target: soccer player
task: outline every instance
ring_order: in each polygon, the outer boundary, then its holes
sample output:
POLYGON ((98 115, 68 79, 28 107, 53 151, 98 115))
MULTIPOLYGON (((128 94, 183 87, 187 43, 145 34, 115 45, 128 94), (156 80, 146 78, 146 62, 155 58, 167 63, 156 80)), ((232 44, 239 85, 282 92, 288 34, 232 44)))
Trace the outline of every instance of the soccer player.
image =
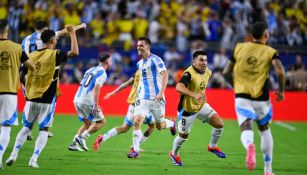
MULTIPOLYGON (((32 34, 24 38, 24 39, 22 42, 22 47, 23 51, 25 51, 28 56, 31 52, 42 49, 44 46, 44 45, 41 38, 41 33, 46 30, 48 29, 48 25, 46 22, 42 21, 37 21, 35 25, 35 32, 32 34)), ((56 38, 59 38, 68 33, 67 29, 65 28, 61 30, 56 32, 56 38)), ((75 31, 76 30, 78 30, 87 26, 84 23, 76 26, 74 26, 75 31)), ((27 138, 27 140, 33 140, 33 137, 31 132, 30 132, 27 138)), ((53 135, 49 130, 48 135, 48 137, 52 137, 53 135)))
POLYGON ((70 25, 66 27, 70 35, 71 41, 71 50, 67 52, 56 50, 55 47, 57 43, 57 39, 53 30, 46 30, 42 33, 41 38, 45 46, 45 48, 36 51, 29 54, 29 59, 35 63, 36 67, 36 71, 27 70, 27 78, 25 86, 26 88, 26 103, 24 108, 23 121, 23 127, 17 135, 12 153, 5 163, 10 166, 16 161, 19 152, 22 146, 25 142, 28 134, 31 130, 35 121, 38 121, 39 127, 39 134, 36 140, 34 151, 32 156, 29 162, 29 166, 35 168, 39 168, 37 161, 47 142, 48 136, 48 130, 51 126, 53 121, 53 115, 55 107, 56 99, 61 93, 58 86, 60 66, 67 61, 68 57, 78 56, 79 52, 76 35, 73 26, 70 25))
POLYGON ((170 157, 174 165, 179 166, 183 166, 179 153, 179 151, 184 142, 187 140, 192 127, 193 123, 196 118, 200 119, 203 123, 209 123, 212 127, 211 138, 210 143, 208 147, 208 151, 214 153, 220 158, 226 158, 226 155, 216 146, 222 134, 224 125, 223 121, 219 115, 207 102, 205 96, 205 91, 210 77, 212 73, 210 69, 207 66, 207 56, 206 52, 202 51, 195 51, 193 54, 193 64, 185 70, 182 77, 180 81, 176 86, 176 90, 180 93, 180 101, 178 107, 178 129, 179 135, 175 138, 173 143, 173 147, 169 154, 170 157))
POLYGON ((8 40, 9 27, 7 21, 3 18, 0 22, 0 83, 0 125, 1 129, 0 134, 0 169, 4 169, 2 162, 3 155, 7 147, 10 140, 11 125, 18 125, 18 115, 16 110, 17 108, 17 93, 20 87, 19 82, 19 69, 22 62, 28 69, 34 71, 35 67, 34 63, 28 59, 26 53, 22 51, 21 45, 8 40))
POLYGON ((137 64, 138 69, 141 74, 140 80, 140 84, 138 88, 138 92, 137 99, 135 103, 134 118, 133 143, 133 150, 126 156, 129 158, 139 158, 139 148, 142 137, 141 125, 148 114, 152 114, 155 120, 157 130, 159 130, 167 128, 171 128, 174 136, 176 132, 175 122, 164 118, 165 112, 165 101, 164 92, 166 88, 168 79, 168 74, 166 69, 164 63, 161 58, 154 54, 152 54, 150 50, 151 42, 147 37, 142 37, 138 39, 137 45, 137 49, 138 53, 142 58, 137 64))
POLYGON ((84 76, 76 93, 74 99, 74 104, 77 111, 80 119, 84 124, 78 129, 77 134, 73 139, 73 143, 67 148, 70 150, 79 151, 77 144, 79 144, 83 150, 88 151, 88 148, 86 144, 86 140, 89 136, 97 131, 105 125, 106 121, 104 116, 99 105, 99 99, 100 89, 103 85, 107 79, 107 75, 106 71, 110 68, 112 64, 112 60, 110 55, 104 53, 99 59, 99 65, 91 68, 86 71, 84 76))
POLYGON ((253 42, 240 43, 235 46, 233 57, 228 62, 223 72, 226 78, 234 88, 235 96, 235 108, 239 125, 241 130, 241 141, 246 151, 246 165, 249 170, 253 170, 256 165, 256 150, 254 140, 253 121, 256 122, 260 131, 261 139, 261 150, 263 154, 264 168, 264 175, 272 175, 272 165, 273 141, 270 127, 270 123, 272 119, 272 106, 269 97, 269 74, 270 66, 273 65, 279 82, 279 88, 276 93, 277 97, 276 100, 280 101, 284 100, 285 80, 285 72, 278 55, 277 51, 271 47, 266 45, 269 38, 269 33, 267 24, 264 22, 256 22, 251 27, 250 32, 253 38, 253 42))
MULTIPOLYGON (((122 90, 131 85, 132 85, 132 89, 131 90, 128 98, 127 101, 129 105, 126 117, 125 117, 123 125, 113 128, 103 135, 98 135, 94 144, 93 143, 93 147, 94 151, 99 149, 101 144, 110 138, 122 133, 126 133, 134 124, 134 114, 133 116, 134 111, 136 98, 137 94, 137 90, 139 85, 140 77, 140 72, 138 69, 133 76, 128 80, 122 84, 117 88, 111 92, 106 94, 104 98, 104 99, 108 99, 122 90)), ((155 126, 155 122, 152 116, 148 116, 144 121, 144 124, 147 124, 148 126, 147 130, 143 133, 140 143, 140 144, 147 140, 153 131, 155 126)))

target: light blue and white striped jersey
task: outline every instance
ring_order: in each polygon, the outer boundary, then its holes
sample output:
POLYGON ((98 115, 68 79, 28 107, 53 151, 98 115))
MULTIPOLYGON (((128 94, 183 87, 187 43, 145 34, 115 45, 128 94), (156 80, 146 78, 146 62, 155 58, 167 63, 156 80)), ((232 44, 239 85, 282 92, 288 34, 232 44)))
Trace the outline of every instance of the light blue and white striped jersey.
MULTIPOLYGON (((37 32, 32 33, 34 34, 28 35, 27 38, 26 36, 22 42, 22 47, 23 51, 25 51, 27 55, 32 52, 38 50, 42 49, 44 46, 44 45, 41 39, 41 33, 37 32)), ((56 32, 56 37, 58 36, 58 32, 56 32)))
POLYGON ((86 71, 84 76, 81 82, 77 92, 75 95, 74 100, 74 102, 76 102, 89 105, 93 105, 94 103, 93 88, 94 90, 95 85, 99 85, 102 86, 105 82, 107 80, 107 76, 106 72, 102 66, 98 65, 99 66, 93 67, 91 68, 86 71))
POLYGON ((150 56, 146 59, 141 59, 137 64, 138 69, 140 70, 141 74, 140 84, 138 90, 138 94, 137 99, 153 99, 157 96, 160 91, 161 87, 161 76, 160 72, 165 71, 166 69, 165 65, 162 59, 158 56, 154 54, 150 54, 150 56))

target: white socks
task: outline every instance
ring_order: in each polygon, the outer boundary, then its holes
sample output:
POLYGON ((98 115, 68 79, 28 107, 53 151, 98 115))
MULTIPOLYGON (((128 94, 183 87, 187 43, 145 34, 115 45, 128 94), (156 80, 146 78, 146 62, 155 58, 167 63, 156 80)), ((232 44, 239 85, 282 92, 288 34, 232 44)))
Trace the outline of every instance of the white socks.
POLYGON ((31 133, 31 130, 27 127, 23 127, 18 133, 16 138, 13 150, 11 154, 11 155, 16 157, 17 159, 18 153, 22 147, 26 140, 29 133, 31 133))
POLYGON ((174 121, 168 119, 164 119, 166 126, 165 124, 165 128, 169 128, 174 126, 174 121))
POLYGON ((245 130, 241 132, 241 141, 245 149, 247 150, 247 149, 249 145, 250 144, 254 143, 254 131, 252 130, 245 130))
POLYGON ((90 135, 90 134, 88 130, 87 130, 83 131, 83 132, 80 137, 83 139, 87 139, 90 135))
POLYGON ((132 135, 133 133, 133 147, 134 151, 139 152, 140 144, 141 139, 143 135, 141 130, 133 130, 132 135))
POLYGON ((3 155, 7 147, 10 140, 10 137, 11 127, 2 126, 1 128, 0 137, 0 164, 2 164, 2 161, 3 155))
POLYGON ((176 157, 179 153, 179 149, 180 149, 182 145, 187 139, 181 138, 181 137, 177 135, 175 139, 174 139, 172 152, 176 157))
POLYGON ((116 136, 118 133, 117 129, 116 128, 112 128, 112 129, 108 131, 108 132, 103 135, 103 141, 105 141, 112 137, 116 136))
POLYGON ((210 143, 210 148, 212 148, 216 147, 216 146, 218 142, 220 137, 221 137, 223 130, 223 128, 212 128, 210 143))
POLYGON ((145 134, 142 134, 142 139, 141 137, 140 144, 141 144, 147 140, 149 138, 143 135, 145 134))
POLYGON ((40 131, 39 134, 38 138, 36 139, 34 152, 31 159, 37 162, 37 159, 39 155, 40 155, 46 144, 48 139, 48 131, 40 131))
POLYGON ((272 162, 273 144, 273 140, 270 128, 268 129, 260 132, 261 138, 261 150, 263 154, 264 164, 264 172, 272 172, 272 162))

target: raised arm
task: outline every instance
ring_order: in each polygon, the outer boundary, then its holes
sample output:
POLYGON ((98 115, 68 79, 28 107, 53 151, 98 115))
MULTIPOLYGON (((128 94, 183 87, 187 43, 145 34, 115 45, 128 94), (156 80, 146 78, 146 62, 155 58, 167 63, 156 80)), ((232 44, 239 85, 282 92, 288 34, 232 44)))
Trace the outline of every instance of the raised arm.
POLYGON ((76 36, 75 31, 72 25, 68 25, 67 27, 66 25, 66 28, 70 35, 71 41, 71 49, 72 50, 68 51, 67 56, 70 57, 71 57, 79 55, 79 52, 77 40, 76 36))
MULTIPOLYGON (((65 28, 61 30, 56 32, 57 33, 57 37, 61 37, 68 33, 69 33, 67 29, 65 28)), ((86 24, 84 23, 74 26, 73 27, 75 31, 80 30, 78 29, 86 28, 86 24)))

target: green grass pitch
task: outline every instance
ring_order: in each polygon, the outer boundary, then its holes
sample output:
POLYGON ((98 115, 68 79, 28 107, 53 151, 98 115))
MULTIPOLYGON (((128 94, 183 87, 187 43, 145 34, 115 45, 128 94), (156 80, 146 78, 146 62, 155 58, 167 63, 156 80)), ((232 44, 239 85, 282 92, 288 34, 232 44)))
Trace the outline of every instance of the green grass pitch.
MULTIPOLYGON (((227 159, 220 159, 213 154, 207 152, 207 146, 210 140, 211 126, 196 120, 189 139, 183 146, 181 150, 181 156, 184 166, 180 167, 173 166, 168 156, 168 152, 172 147, 174 136, 171 136, 169 130, 160 131, 156 130, 153 134, 141 147, 145 150, 139 159, 131 160, 126 156, 129 151, 129 147, 132 143, 131 131, 125 134, 120 135, 110 139, 104 143, 98 153, 91 150, 87 152, 72 152, 67 150, 67 147, 70 143, 77 129, 81 124, 76 117, 57 115, 51 130, 54 134, 54 137, 50 138, 38 161, 40 169, 33 169, 28 166, 28 162, 33 152, 35 141, 27 141, 20 152, 17 160, 12 167, 5 166, 5 170, 0 170, 0 175, 244 175, 248 174, 253 175, 258 175, 263 174, 263 168, 262 155, 260 151, 259 136, 255 131, 255 138, 257 153, 257 164, 256 168, 253 172, 249 172, 246 168, 244 163, 245 157, 245 151, 240 141, 240 132, 236 121, 226 120, 223 135, 218 145, 227 155, 227 159)), ((295 130, 290 130, 275 123, 271 126, 274 139, 274 147, 273 168, 276 175, 307 175, 307 123, 287 123, 297 129, 295 130)), ((107 117, 107 125, 88 139, 87 144, 90 148, 97 135, 105 132, 115 126, 122 124, 124 118, 118 117, 107 117)), ((8 158, 14 144, 16 135, 22 125, 12 128, 10 143, 3 158, 3 162, 8 158)), ((36 138, 38 131, 37 124, 34 129, 34 140, 36 138)))

